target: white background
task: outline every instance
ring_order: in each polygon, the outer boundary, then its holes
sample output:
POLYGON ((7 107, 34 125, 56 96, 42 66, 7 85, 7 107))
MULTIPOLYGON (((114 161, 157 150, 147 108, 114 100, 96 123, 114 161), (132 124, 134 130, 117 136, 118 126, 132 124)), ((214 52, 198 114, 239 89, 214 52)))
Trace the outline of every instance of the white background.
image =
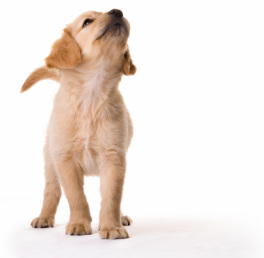
POLYGON ((0 237, 0 257, 78 257, 93 256, 160 257, 261 257, 261 237, 263 230, 263 44, 263 1, 224 0, 148 1, 36 1, 1 1, 0 8, 1 56, 0 133, 0 218, 2 222, 0 237), (134 219, 134 225, 128 229, 132 238, 119 241, 100 241, 97 230, 100 202, 98 178, 86 178, 85 190, 93 218, 94 235, 76 238, 63 235, 69 214, 68 205, 63 195, 58 211, 55 228, 42 230, 30 229, 29 222, 40 213, 44 184, 42 151, 46 129, 54 96, 59 86, 55 82, 43 81, 24 94, 19 94, 22 84, 31 71, 42 64, 53 42, 59 37, 64 26, 85 10, 93 10, 106 12, 114 8, 121 9, 131 25, 131 35, 129 41, 131 55, 138 70, 135 76, 123 77, 120 88, 134 122, 135 134, 128 156, 128 165, 122 206, 124 212, 134 219))

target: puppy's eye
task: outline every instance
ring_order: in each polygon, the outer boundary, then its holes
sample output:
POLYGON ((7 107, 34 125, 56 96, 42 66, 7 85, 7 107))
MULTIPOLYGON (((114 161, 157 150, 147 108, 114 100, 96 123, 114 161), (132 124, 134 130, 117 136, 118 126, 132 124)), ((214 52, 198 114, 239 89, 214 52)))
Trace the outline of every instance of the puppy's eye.
POLYGON ((86 26, 94 21, 93 19, 86 19, 83 24, 82 27, 86 27, 86 26))

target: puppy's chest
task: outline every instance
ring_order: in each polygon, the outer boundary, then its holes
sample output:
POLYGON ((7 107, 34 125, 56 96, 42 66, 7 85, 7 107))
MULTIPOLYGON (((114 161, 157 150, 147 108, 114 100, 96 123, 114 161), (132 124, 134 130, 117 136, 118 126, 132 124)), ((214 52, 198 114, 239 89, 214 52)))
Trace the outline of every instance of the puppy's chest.
POLYGON ((102 151, 104 144, 101 140, 104 137, 99 133, 104 134, 100 125, 96 125, 92 122, 87 121, 83 121, 79 126, 73 139, 71 149, 72 147, 72 152, 73 156, 77 158, 77 162, 78 161, 82 167, 86 175, 98 175, 98 163, 100 156, 100 152, 102 151))
MULTIPOLYGON (((59 155, 63 154, 69 155, 81 166, 86 174, 94 175, 98 173, 98 166, 101 153, 106 149, 109 136, 109 125, 107 107, 106 105, 100 105, 100 101, 102 98, 98 95, 101 90, 90 88, 85 88, 80 95, 73 94, 68 96, 68 101, 63 103, 61 106, 56 106, 54 114, 55 114, 52 125, 54 127, 52 131, 56 135, 53 146, 58 149, 59 155)), ((63 90, 59 96, 65 97, 63 90)))

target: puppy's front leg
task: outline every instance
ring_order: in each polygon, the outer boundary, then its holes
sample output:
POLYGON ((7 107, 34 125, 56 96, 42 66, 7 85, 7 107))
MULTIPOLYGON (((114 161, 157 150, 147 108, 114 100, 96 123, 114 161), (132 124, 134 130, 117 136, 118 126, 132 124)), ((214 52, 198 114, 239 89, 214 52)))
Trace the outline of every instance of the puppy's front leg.
POLYGON ((90 213, 89 208, 84 192, 83 188, 84 182, 84 177, 82 169, 77 167, 73 161, 68 159, 68 160, 58 162, 56 165, 58 171, 59 177, 61 182, 70 207, 70 219, 68 224, 66 228, 66 234, 75 235, 84 235, 92 233, 91 224, 92 219, 90 213))
POLYGON ((101 192, 102 198, 100 215, 99 230, 100 230, 99 234, 101 238, 106 239, 117 239, 128 238, 129 236, 125 228, 121 225, 120 210, 122 195, 123 186, 125 174, 125 169, 126 165, 125 158, 117 154, 110 154, 104 156, 100 170, 100 174, 101 192))

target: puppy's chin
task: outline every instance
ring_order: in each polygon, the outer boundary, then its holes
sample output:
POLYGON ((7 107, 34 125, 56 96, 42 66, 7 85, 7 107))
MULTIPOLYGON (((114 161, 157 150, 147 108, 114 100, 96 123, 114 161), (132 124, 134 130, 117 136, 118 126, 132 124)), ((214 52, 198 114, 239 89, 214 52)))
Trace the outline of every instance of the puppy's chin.
POLYGON ((105 37, 109 37, 110 35, 110 37, 119 38, 127 38, 128 36, 128 32, 127 28, 124 25, 116 24, 114 25, 113 25, 109 28, 105 34, 105 37))
POLYGON ((122 20, 116 20, 107 25, 107 26, 100 31, 96 38, 96 41, 100 41, 104 44, 115 44, 113 43, 120 44, 124 44, 126 43, 129 36, 129 25, 128 25, 122 20))
POLYGON ((107 32, 101 39, 102 44, 115 44, 122 45, 126 44, 126 43, 128 39, 128 34, 124 27, 120 27, 122 26, 115 25, 115 26, 108 30, 107 32))

